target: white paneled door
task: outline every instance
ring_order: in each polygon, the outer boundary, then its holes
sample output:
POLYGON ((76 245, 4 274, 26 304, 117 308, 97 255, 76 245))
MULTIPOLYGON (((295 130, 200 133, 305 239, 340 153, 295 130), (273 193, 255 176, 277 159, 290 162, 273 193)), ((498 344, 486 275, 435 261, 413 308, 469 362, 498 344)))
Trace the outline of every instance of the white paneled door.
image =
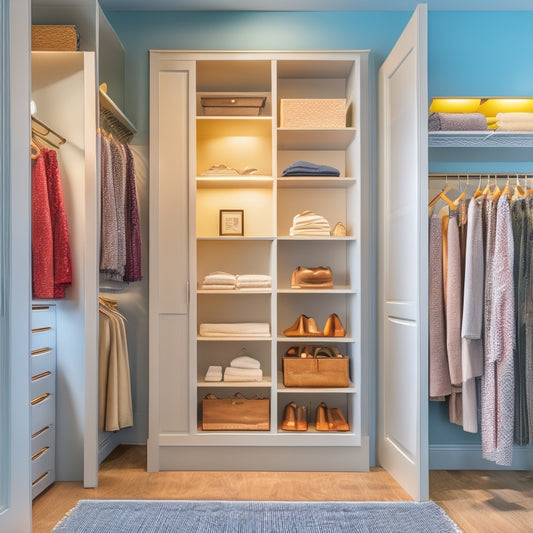
POLYGON ((378 463, 389 471, 415 500, 428 500, 427 389, 427 175, 428 168, 427 135, 427 6, 420 4, 379 72, 379 175, 378 196, 380 229, 379 233, 378 324, 379 381, 378 402, 378 463))

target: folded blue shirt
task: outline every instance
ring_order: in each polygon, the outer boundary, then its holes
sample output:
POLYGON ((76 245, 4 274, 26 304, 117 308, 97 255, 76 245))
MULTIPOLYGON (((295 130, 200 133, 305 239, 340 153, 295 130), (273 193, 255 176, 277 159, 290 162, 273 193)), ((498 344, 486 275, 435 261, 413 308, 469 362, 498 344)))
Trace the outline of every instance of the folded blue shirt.
POLYGON ((314 164, 306 161, 296 161, 283 170, 282 176, 339 176, 340 174, 339 170, 331 166, 314 164))

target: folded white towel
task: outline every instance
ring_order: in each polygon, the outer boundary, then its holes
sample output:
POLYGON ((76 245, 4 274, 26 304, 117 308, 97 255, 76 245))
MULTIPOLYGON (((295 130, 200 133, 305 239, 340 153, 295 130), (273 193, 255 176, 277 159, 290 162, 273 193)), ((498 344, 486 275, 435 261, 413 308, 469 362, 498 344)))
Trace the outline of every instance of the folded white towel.
POLYGON ((232 285, 218 285, 212 284, 214 285, 208 284, 204 284, 200 287, 205 290, 234 290, 236 286, 232 285))
POLYGON ((237 278, 237 284, 241 283, 252 282, 271 282, 272 278, 268 275, 254 274, 246 274, 242 275, 238 275, 237 278))
POLYGON ((497 113, 496 117, 498 130, 503 131, 533 131, 533 113, 523 113, 515 112, 517 113, 510 112, 512 113, 497 113))
POLYGON ((210 382, 217 382, 222 381, 222 366, 209 366, 207 372, 205 376, 205 381, 210 382))
POLYGON ((214 284, 218 285, 227 284, 235 285, 236 280, 236 276, 232 274, 224 272, 217 271, 209 274, 204 277, 203 284, 214 284))
POLYGON ((265 336, 270 335, 270 327, 269 323, 205 323, 199 325, 199 336, 265 336))
POLYGON ((242 355, 235 358, 231 361, 230 366, 234 368, 245 369, 260 369, 260 362, 252 357, 246 355, 242 355))
POLYGON ((330 234, 330 230, 313 229, 303 230, 294 230, 292 227, 289 232, 290 236, 296 236, 301 235, 306 236, 304 235, 311 236, 329 236, 330 234))
POLYGON ((261 369, 243 369, 239 368, 227 367, 224 372, 224 381, 261 381, 263 375, 261 369))

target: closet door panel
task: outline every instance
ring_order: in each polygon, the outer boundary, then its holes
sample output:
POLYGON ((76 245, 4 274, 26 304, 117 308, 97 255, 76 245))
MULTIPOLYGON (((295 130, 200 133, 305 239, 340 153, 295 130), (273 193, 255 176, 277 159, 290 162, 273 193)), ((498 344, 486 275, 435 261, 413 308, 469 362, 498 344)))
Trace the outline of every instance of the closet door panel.
POLYGON ((159 189, 158 193, 159 233, 158 289, 160 313, 187 313, 188 297, 188 256, 189 218, 188 207, 189 147, 189 95, 190 73, 186 71, 160 72, 160 106, 166 111, 159 115, 159 189))
POLYGON ((423 215, 427 201, 427 6, 420 5, 379 71, 379 151, 379 185, 380 213, 378 219, 381 225, 379 233, 378 334, 378 462, 392 474, 416 500, 428 499, 427 400, 427 260, 427 220, 423 215))

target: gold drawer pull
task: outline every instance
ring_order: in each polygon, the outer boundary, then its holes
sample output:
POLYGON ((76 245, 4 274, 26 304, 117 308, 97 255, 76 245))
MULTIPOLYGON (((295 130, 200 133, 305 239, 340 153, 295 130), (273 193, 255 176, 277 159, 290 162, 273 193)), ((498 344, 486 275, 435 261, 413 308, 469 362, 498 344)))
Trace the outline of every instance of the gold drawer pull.
POLYGON ((33 305, 32 308, 33 311, 40 311, 49 310, 50 308, 50 306, 38 305, 33 305))
POLYGON ((38 458, 44 454, 49 448, 49 446, 45 446, 47 447, 44 447, 33 455, 31 458, 32 461, 38 458))
POLYGON ((46 472, 40 476, 35 480, 32 482, 32 486, 35 485, 47 476, 49 472, 46 472))
POLYGON ((34 356, 34 355, 38 355, 52 351, 50 347, 44 347, 46 348, 42 348, 31 351, 31 355, 34 356))
POLYGON ((30 330, 33 332, 31 333, 36 333, 41 332, 48 331, 52 330, 52 327, 48 326, 46 327, 37 328, 30 330))
POLYGON ((46 426, 32 435, 32 439, 40 435, 46 431, 46 430, 50 429, 50 426, 46 426))
POLYGON ((32 406, 42 402, 52 394, 49 393, 45 393, 30 401, 32 406))
POLYGON ((32 381, 35 381, 44 377, 51 375, 51 371, 46 371, 42 373, 32 377, 32 381))

